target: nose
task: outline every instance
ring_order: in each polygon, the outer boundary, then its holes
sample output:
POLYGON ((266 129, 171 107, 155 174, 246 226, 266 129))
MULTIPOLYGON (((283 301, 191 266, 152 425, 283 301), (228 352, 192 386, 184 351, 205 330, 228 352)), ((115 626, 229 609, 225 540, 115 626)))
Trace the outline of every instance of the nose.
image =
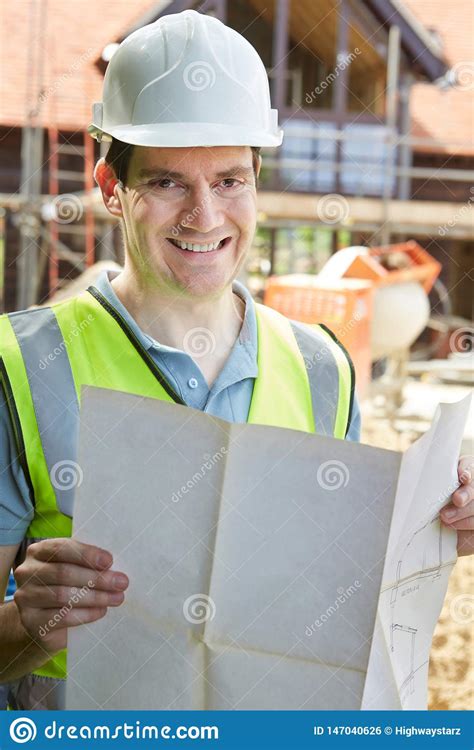
POLYGON ((216 229, 224 225, 225 219, 222 202, 218 194, 214 192, 208 184, 204 182, 196 186, 190 191, 189 197, 183 210, 180 222, 182 226, 191 228, 203 235, 211 233, 216 229))

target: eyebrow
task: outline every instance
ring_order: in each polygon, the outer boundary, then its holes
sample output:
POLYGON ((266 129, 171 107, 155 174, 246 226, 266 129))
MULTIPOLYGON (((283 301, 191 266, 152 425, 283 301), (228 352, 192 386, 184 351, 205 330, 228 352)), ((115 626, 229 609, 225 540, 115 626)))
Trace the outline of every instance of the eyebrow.
MULTIPOLYGON (((142 169, 139 173, 139 178, 148 177, 153 177, 158 179, 169 178, 175 180, 180 180, 184 181, 188 179, 188 176, 182 173, 164 168, 156 167, 157 168, 142 169)), ((241 165, 235 165, 224 170, 217 172, 214 176, 218 178, 232 177, 237 175, 244 176, 253 176, 254 171, 252 167, 245 167, 241 165)))

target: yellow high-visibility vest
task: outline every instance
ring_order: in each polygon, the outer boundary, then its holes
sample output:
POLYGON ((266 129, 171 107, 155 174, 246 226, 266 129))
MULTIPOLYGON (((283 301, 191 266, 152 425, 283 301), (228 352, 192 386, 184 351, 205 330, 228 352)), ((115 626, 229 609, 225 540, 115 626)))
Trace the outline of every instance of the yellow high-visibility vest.
MULTIPOLYGON (((72 528, 73 489, 60 489, 51 482, 51 471, 61 461, 74 461, 76 457, 79 407, 82 386, 96 386, 183 404, 182 400, 173 390, 155 363, 124 320, 94 286, 77 297, 48 307, 0 316, 0 382, 5 394, 20 460, 30 491, 35 510, 17 561, 24 559, 28 544, 45 538, 70 537, 72 528), (70 389, 67 403, 58 400, 56 384, 70 389)), ((306 329, 299 327, 272 309, 256 303, 258 376, 255 380, 247 422, 320 433, 344 439, 350 423, 354 389, 354 372, 349 356, 332 334, 322 326, 306 329)), ((62 708, 66 673, 66 653, 64 649, 33 673, 22 677, 14 686, 11 707, 22 710, 62 708)))

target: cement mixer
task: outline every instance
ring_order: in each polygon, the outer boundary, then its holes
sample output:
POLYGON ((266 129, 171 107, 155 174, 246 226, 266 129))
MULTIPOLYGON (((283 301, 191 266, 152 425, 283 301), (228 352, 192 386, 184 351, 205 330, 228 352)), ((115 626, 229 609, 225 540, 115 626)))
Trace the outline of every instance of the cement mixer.
POLYGON ((385 248, 351 247, 339 251, 330 258, 318 276, 320 280, 327 282, 344 278, 356 278, 371 281, 374 286, 371 327, 371 360, 377 360, 409 348, 426 327, 430 316, 430 306, 428 294, 441 269, 441 265, 415 242, 410 242, 389 246, 385 248))
POLYGON ((427 325, 430 314, 428 295, 441 270, 441 265, 415 241, 379 248, 351 247, 338 251, 331 257, 318 275, 300 274, 268 278, 263 301, 289 317, 310 324, 324 323, 330 327, 350 352, 356 369, 358 394, 362 398, 367 394, 373 362, 386 357, 399 358, 406 356, 410 347, 427 325))

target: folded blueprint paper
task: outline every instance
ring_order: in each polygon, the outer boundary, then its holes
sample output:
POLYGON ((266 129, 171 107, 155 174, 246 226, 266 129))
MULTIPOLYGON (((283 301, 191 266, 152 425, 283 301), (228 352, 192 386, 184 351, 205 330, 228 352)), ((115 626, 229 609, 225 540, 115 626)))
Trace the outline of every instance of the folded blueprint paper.
POLYGON ((426 709, 428 659, 432 637, 456 554, 456 533, 439 525, 437 513, 456 486, 456 467, 469 400, 442 406, 430 430, 404 454, 286 429, 244 424, 231 424, 190 408, 104 389, 86 388, 83 392, 78 460, 82 478, 75 497, 74 538, 109 550, 114 556, 114 569, 126 572, 131 580, 123 604, 95 623, 69 629, 67 709, 426 709))

